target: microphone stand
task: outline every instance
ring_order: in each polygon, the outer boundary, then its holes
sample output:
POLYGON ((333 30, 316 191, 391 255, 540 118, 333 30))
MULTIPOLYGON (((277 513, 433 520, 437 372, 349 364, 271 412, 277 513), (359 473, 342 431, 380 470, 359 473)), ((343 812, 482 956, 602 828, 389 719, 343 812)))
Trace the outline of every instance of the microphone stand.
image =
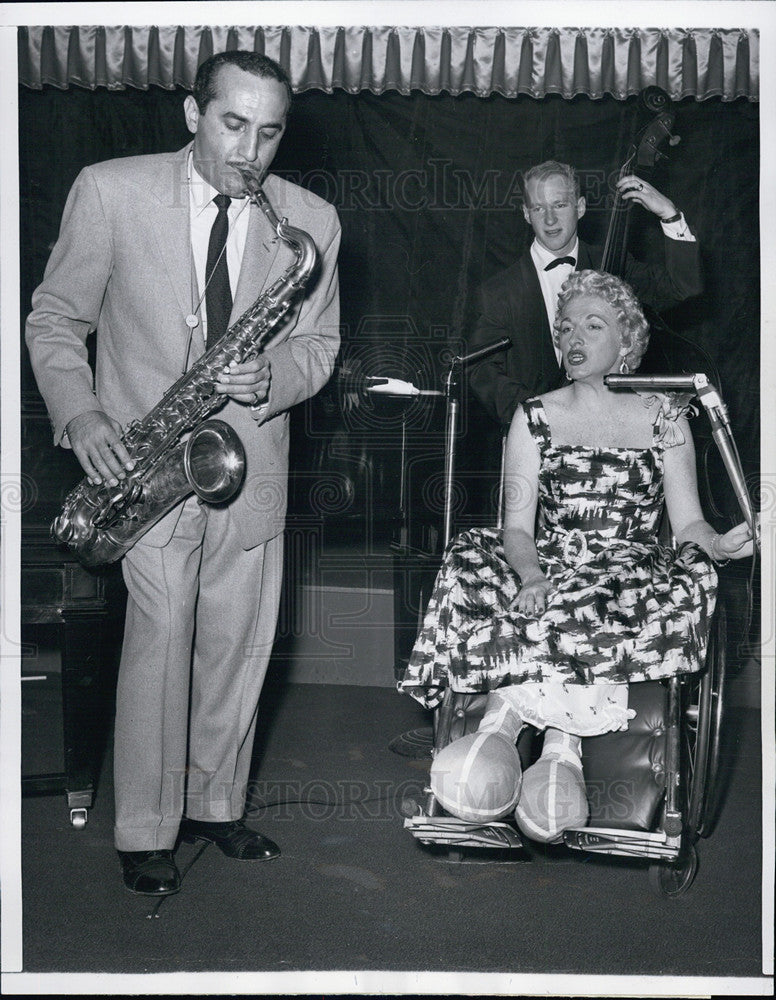
POLYGON ((452 360, 445 380, 444 387, 446 406, 443 496, 444 497, 442 552, 445 552, 452 536, 452 515, 456 443, 461 402, 460 393, 462 370, 461 359, 455 356, 452 360))
POLYGON ((455 454, 461 398, 460 393, 463 369, 468 365, 485 359, 491 355, 510 348, 512 343, 510 338, 505 337, 465 356, 455 356, 451 361, 445 381, 446 415, 445 446, 444 487, 443 554, 452 538, 452 503, 455 469, 455 454))
MULTIPOLYGON (((443 495, 443 535, 442 554, 443 558, 452 537, 453 490, 454 486, 456 443, 459 427, 462 378, 464 367, 511 347, 511 338, 505 337, 466 355, 453 357, 444 381, 444 394, 446 401, 443 495)), ((425 759, 432 750, 434 743, 434 726, 421 729, 416 729, 400 735, 390 742, 389 748, 402 755, 425 759)))

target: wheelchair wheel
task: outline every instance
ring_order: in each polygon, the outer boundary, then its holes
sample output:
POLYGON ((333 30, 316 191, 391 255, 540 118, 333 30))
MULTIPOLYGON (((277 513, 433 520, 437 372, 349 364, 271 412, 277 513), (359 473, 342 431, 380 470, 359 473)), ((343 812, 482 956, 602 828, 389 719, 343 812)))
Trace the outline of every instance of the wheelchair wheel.
POLYGON ((718 774, 726 659, 726 621, 725 608, 720 603, 712 620, 704 673, 688 679, 683 708, 682 743, 682 784, 685 790, 685 829, 692 844, 699 836, 708 837, 712 831, 717 811, 718 774))
POLYGON ((662 895, 678 896, 690 888, 699 866, 696 844, 699 837, 708 837, 712 831, 718 808, 718 773, 726 658, 726 618, 724 606, 719 604, 711 625, 704 672, 688 676, 683 680, 680 737, 680 791, 683 821, 682 844, 678 858, 674 861, 655 863, 650 866, 650 881, 662 895))
POLYGON ((656 863, 651 865, 649 870, 650 882, 662 895, 675 896, 682 894, 689 888, 695 877, 698 866, 698 853, 693 843, 683 846, 678 859, 670 863, 656 863))

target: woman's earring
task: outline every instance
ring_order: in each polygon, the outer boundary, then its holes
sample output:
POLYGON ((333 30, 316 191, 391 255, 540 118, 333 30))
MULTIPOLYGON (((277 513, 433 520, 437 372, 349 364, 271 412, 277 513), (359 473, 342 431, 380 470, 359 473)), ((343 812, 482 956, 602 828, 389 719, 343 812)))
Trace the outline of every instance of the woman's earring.
POLYGON ((569 381, 573 381, 572 377, 567 370, 564 369, 565 378, 569 381))
POLYGON ((630 373, 630 369, 624 356, 620 365, 620 370, 619 368, 621 374, 626 375, 630 373))

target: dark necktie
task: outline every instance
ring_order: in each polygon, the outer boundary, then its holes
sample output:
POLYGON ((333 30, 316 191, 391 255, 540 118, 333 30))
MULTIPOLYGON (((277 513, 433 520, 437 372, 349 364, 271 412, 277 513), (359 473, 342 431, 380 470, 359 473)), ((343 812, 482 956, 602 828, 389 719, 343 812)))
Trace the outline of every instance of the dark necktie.
POLYGON ((573 268, 577 262, 573 256, 563 256, 554 259, 545 266, 544 270, 549 271, 562 264, 570 264, 573 268))
POLYGON ((209 241, 205 275, 206 279, 207 347, 212 346, 226 332, 232 307, 232 299, 225 246, 229 227, 228 208, 231 200, 227 195, 219 194, 213 200, 219 210, 212 227, 209 241))

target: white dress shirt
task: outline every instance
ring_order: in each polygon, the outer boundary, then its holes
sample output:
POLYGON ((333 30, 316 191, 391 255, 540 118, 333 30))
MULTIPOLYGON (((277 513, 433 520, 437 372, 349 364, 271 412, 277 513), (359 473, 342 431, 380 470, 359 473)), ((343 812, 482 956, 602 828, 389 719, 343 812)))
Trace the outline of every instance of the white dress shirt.
MULTIPOLYGON (((530 254, 537 272, 551 332, 554 323, 559 292, 564 282, 575 269, 571 264, 563 263, 548 271, 544 268, 557 256, 534 240, 530 249, 530 254)), ((568 254, 578 261, 579 243, 578 238, 568 254)), ((559 365, 561 362, 561 351, 554 345, 555 352, 559 365)))
POLYGON ((675 222, 665 223, 661 221, 661 225, 664 235, 669 238, 681 241, 692 242, 696 241, 682 213, 679 213, 679 218, 675 222))
MULTIPOLYGON (((212 226, 218 213, 218 209, 213 200, 218 193, 195 169, 191 153, 189 159, 189 173, 191 250, 198 289, 196 299, 192 304, 194 312, 202 324, 203 338, 207 341, 207 314, 203 304, 206 285, 205 278, 208 249, 212 226)), ((234 302, 246 242, 250 215, 248 196, 240 199, 232 198, 228 210, 229 227, 226 244, 226 251, 231 293, 234 302)), ((249 406, 252 417, 258 422, 262 421, 270 403, 266 400, 249 406)))
MULTIPOLYGON (((203 306, 206 280, 205 276, 209 241, 212 227, 219 211, 213 200, 219 192, 210 185, 197 171, 189 155, 189 175, 191 246, 198 291, 192 310, 198 317, 202 325, 205 341, 207 336, 207 319, 206 310, 203 306)), ((226 245, 227 263, 233 302, 235 297, 247 235, 249 216, 249 201, 246 197, 241 199, 232 199, 228 210, 229 228, 226 245)))

